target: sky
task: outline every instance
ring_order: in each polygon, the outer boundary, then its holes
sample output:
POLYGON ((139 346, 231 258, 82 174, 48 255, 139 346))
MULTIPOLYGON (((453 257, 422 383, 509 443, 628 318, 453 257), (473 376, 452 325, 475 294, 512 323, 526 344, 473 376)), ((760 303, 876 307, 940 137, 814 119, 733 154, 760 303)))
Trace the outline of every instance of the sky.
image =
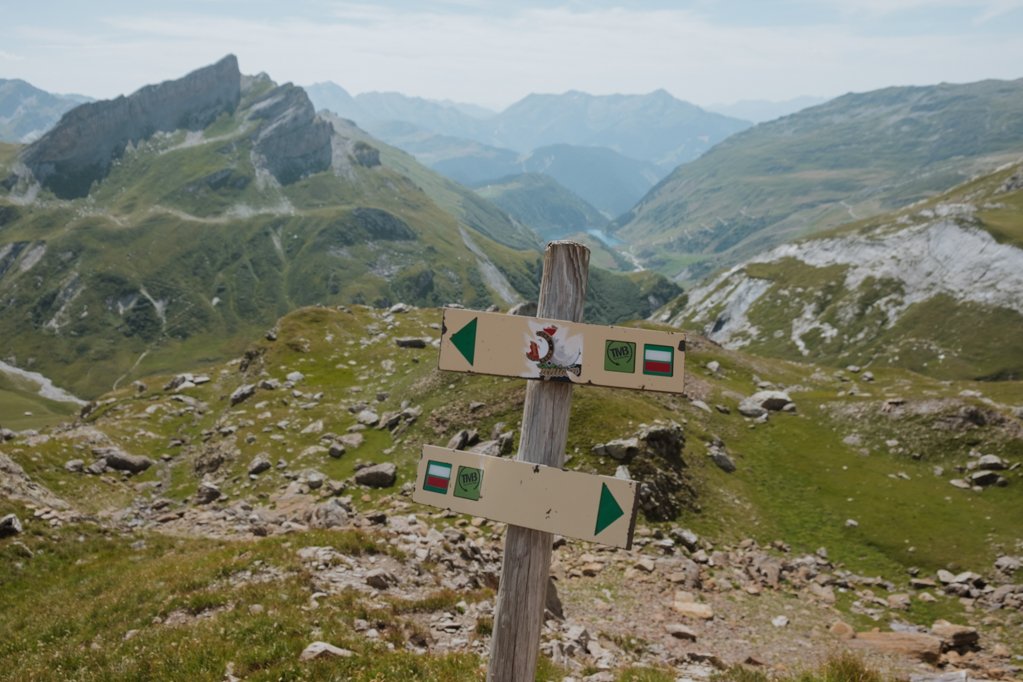
POLYGON ((801 96, 829 97, 893 86, 1023 78, 1023 0, 563 0, 558 2, 469 0, 359 2, 252 0, 179 0, 175 2, 104 0, 0 0, 0 78, 20 78, 48 91, 108 98, 132 92, 143 85, 178 77, 231 53, 237 55, 243 73, 265 72, 280 83, 336 82, 353 94, 368 91, 397 91, 409 95, 473 103, 499 110, 533 92, 646 93, 663 87, 677 97, 703 106, 747 100, 781 101, 801 96))

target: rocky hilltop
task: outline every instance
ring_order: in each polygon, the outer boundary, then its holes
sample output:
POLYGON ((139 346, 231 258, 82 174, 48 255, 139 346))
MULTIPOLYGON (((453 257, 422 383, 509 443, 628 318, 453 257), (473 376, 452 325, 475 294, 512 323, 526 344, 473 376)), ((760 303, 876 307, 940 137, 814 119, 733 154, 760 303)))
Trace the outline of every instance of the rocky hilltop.
POLYGON ((200 130, 212 123, 220 114, 233 112, 240 99, 240 74, 236 56, 228 55, 215 64, 197 70, 179 79, 145 87, 126 97, 84 104, 68 112, 55 127, 25 150, 21 158, 39 182, 62 199, 86 196, 93 182, 106 177, 113 161, 121 156, 128 144, 136 144, 156 133, 181 129, 200 130))
POLYGON ((744 347, 795 358, 829 359, 841 365, 892 364, 948 378, 1017 379, 1023 374, 1021 336, 1023 321, 1023 166, 1016 165, 966 184, 938 198, 823 236, 777 247, 724 272, 689 294, 689 304, 681 311, 664 311, 660 319, 704 330, 710 338, 731 348, 744 347))
POLYGON ((279 182, 287 185, 310 173, 325 171, 330 168, 332 155, 331 144, 332 127, 330 123, 317 117, 314 108, 304 90, 287 83, 268 92, 251 106, 250 118, 266 122, 256 137, 254 152, 260 156, 262 163, 279 182))

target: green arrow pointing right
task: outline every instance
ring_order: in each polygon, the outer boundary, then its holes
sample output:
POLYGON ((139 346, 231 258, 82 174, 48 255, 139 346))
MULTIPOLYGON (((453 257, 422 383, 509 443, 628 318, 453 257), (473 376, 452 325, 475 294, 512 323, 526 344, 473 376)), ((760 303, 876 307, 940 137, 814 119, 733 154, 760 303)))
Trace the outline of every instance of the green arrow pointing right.
POLYGON ((598 535, 609 526, 624 515, 624 512, 608 488, 606 483, 602 483, 602 488, 599 502, 594 535, 598 535))
POLYGON ((474 365, 475 348, 476 342, 477 322, 478 318, 473 318, 473 320, 456 332, 450 337, 452 343, 455 347, 469 363, 470 365, 474 365))

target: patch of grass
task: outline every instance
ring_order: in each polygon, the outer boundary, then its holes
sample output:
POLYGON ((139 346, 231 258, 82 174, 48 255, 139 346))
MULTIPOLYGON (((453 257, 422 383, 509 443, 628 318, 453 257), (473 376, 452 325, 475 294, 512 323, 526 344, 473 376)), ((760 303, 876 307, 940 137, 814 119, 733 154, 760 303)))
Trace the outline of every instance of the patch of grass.
POLYGON ((886 678, 877 671, 869 667, 858 657, 853 654, 846 652, 828 658, 825 662, 815 669, 804 671, 792 676, 772 677, 762 670, 740 665, 733 666, 728 670, 713 676, 712 680, 719 682, 886 682, 886 678))

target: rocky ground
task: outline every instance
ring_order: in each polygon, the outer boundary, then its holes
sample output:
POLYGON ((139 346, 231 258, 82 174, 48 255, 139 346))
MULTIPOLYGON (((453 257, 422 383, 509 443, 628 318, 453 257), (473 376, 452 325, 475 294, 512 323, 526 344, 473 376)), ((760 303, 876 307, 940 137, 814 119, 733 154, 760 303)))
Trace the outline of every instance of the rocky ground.
MULTIPOLYGON (((614 671, 626 665, 672 666, 681 679, 706 679, 739 663, 774 673, 794 672, 841 650, 853 649, 879 670, 900 679, 1017 679, 1023 671, 1023 662, 1008 649, 1021 630, 1006 626, 1005 614, 1023 611, 1022 556, 1003 556, 983 575, 974 572, 907 575, 902 584, 852 573, 832 564, 824 547, 813 554, 795 555, 783 541, 764 548, 749 538, 733 546, 716 545, 682 527, 666 531, 639 528, 633 550, 624 551, 556 537, 542 644, 543 654, 584 680, 615 680, 614 671), (965 608, 964 624, 937 620, 929 629, 911 625, 899 616, 911 603, 957 599, 965 608), (836 605, 840 600, 877 623, 877 629, 856 631, 836 605)), ((389 596, 414 601, 442 587, 468 595, 453 608, 414 615, 405 646, 414 650, 440 652, 467 650, 486 655, 494 607, 493 594, 500 576, 503 524, 429 510, 410 502, 408 488, 379 499, 371 511, 356 512, 351 495, 364 495, 364 486, 296 478, 260 504, 198 497, 184 505, 163 500, 124 509, 103 519, 88 519, 32 483, 5 457, 4 492, 30 501, 33 517, 22 520, 11 514, 0 521, 0 534, 15 542, 25 523, 64 524, 99 523, 125 533, 153 532, 214 537, 249 542, 268 535, 291 535, 294 551, 311 575, 309 608, 328 595, 354 590, 371 600, 389 596), (309 528, 359 528, 379 536, 399 552, 393 555, 348 556, 329 546, 306 546, 302 533, 309 528)), ((285 576, 271 569, 231 576, 231 581, 270 583, 285 576)), ((384 636, 372 621, 356 622, 364 637, 377 640, 384 636)), ((311 641, 308 656, 341 655, 320 644, 311 641)), ((197 617, 181 612, 167 617, 174 623, 197 617)))

